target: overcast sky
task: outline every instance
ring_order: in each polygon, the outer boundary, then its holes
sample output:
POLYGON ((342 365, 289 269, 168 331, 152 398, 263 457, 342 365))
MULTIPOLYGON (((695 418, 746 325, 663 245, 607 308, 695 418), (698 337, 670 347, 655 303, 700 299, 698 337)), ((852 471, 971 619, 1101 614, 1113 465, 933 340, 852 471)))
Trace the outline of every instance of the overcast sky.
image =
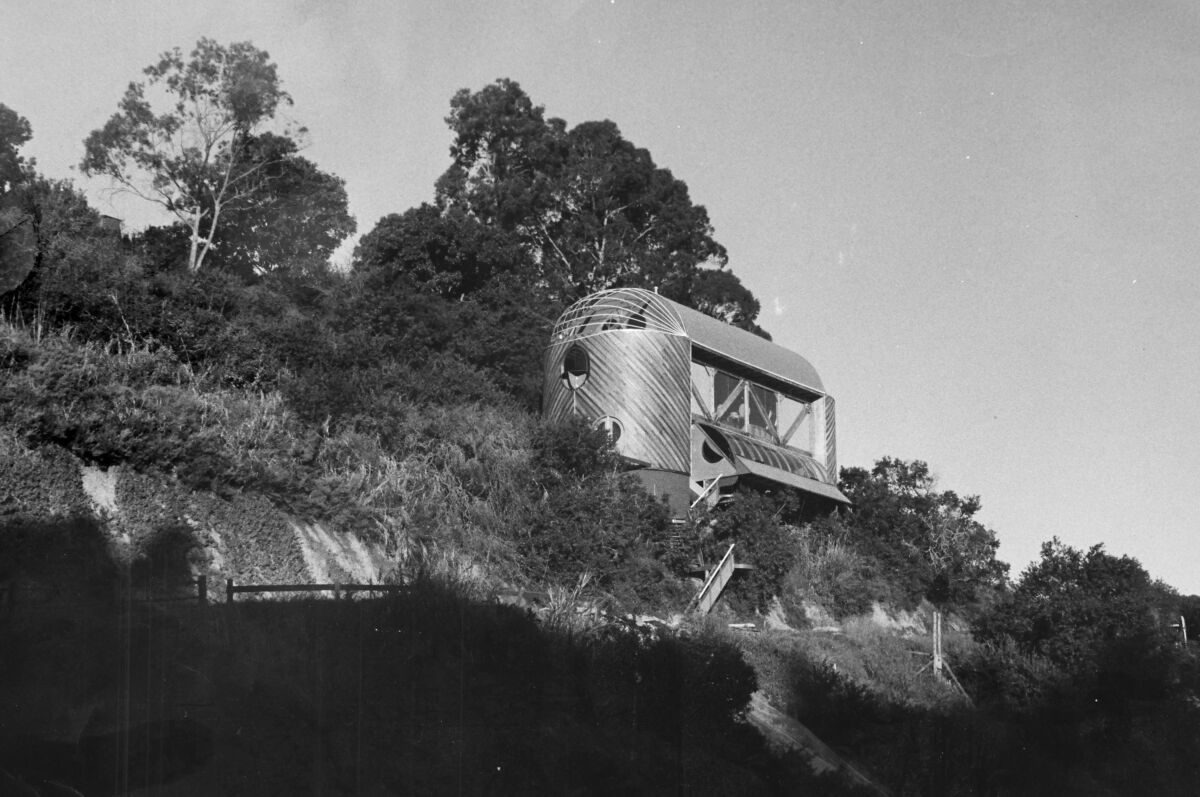
MULTIPOLYGON (((1050 537, 1137 557, 1150 572, 1186 593, 1199 593, 1200 471, 1200 269, 1200 11, 1186 2, 759 2, 635 2, 600 0, 457 3, 339 2, 0 2, 0 100, 30 120, 35 136, 26 149, 49 177, 74 177, 84 137, 112 114, 127 83, 170 46, 189 50, 201 35, 268 49, 295 104, 289 114, 312 131, 307 157, 345 180, 361 234, 383 216, 431 199, 434 180, 449 165, 446 117, 453 92, 508 77, 568 124, 607 118, 689 186, 694 202, 705 205, 734 270, 763 302, 761 322, 779 342, 809 358, 838 402, 840 463, 868 466, 884 455, 927 460, 945 488, 983 497, 983 519, 1002 539, 1001 556, 1019 573, 1050 537)), ((95 206, 137 227, 155 219, 147 208, 81 180, 95 206)))

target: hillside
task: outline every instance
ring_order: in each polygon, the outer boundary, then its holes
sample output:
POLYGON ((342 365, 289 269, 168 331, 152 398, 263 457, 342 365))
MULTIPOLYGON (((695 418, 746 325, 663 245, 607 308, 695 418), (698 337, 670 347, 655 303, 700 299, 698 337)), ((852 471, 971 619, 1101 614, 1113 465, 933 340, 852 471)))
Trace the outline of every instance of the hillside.
MULTIPOLYGON (((605 121, 568 127, 543 113, 512 80, 452 98, 452 162, 436 187, 437 203, 386 216, 362 239, 347 272, 329 271, 326 256, 353 228, 341 182, 297 155, 295 142, 245 119, 217 149, 224 165, 272 175, 228 208, 206 170, 169 202, 185 219, 122 238, 68 184, 45 180, 16 154, 31 132, 12 109, 0 149, 10 166, 0 190, 0 618, 0 788, 16 794, 259 794, 263 793, 414 794, 1190 794, 1199 772, 1200 670, 1175 618, 1200 619, 1197 598, 1180 596, 1128 557, 1047 541, 1040 559, 1015 578, 997 557, 998 535, 979 520, 981 500, 938 484, 927 463, 890 458, 841 468, 837 486, 852 505, 816 517, 792 489, 740 490, 679 522, 630 475, 608 432, 578 417, 556 425, 541 418, 542 354, 556 316, 575 299, 614 285, 652 289, 680 304, 758 335, 758 302, 730 271, 703 207, 691 203, 685 185, 605 121), (395 587, 386 597, 220 600, 225 581, 260 585, 375 582, 395 587), (733 544, 744 564, 708 618, 684 615, 704 572, 733 544), (930 674, 932 614, 946 617, 945 656, 961 688, 930 674), (211 587, 207 604, 195 599, 200 577, 211 587), (300 224, 309 210, 329 223, 300 224)), ((88 168, 113 169, 121 152, 157 139, 126 135, 145 119, 135 87, 113 123, 88 138, 88 168)), ((266 55, 243 42, 238 57, 264 68, 246 91, 279 89, 266 55)), ((192 58, 230 55, 207 39, 192 58)), ((181 53, 145 74, 183 68, 181 53)))
POLYGON ((796 528, 772 523, 781 508, 750 494, 692 528, 697 547, 680 551, 655 504, 613 468, 611 453, 586 428, 548 429, 516 408, 410 406, 406 447, 389 457, 360 433, 311 430, 275 396, 228 388, 211 390, 179 364, 162 380, 164 352, 105 350, 62 333, 41 334, 9 324, 5 332, 0 511, 6 602, 3 623, 5 769, 24 784, 57 778, 93 795, 148 788, 159 794, 252 793, 265 784, 324 783, 330 793, 501 789, 589 793, 729 793, 784 793, 823 777, 819 793, 874 792, 873 781, 899 794, 1134 793, 1151 777, 1161 793, 1185 793, 1191 704, 1176 697, 1194 689, 1195 663, 1145 649, 1135 660, 1099 660, 1086 681, 1071 682, 1069 666, 995 635, 1004 592, 961 593, 947 641, 947 656, 973 703, 927 673, 930 607, 913 588, 923 571, 893 560, 898 579, 859 537, 861 524, 884 521, 888 502, 871 505, 851 475, 842 485, 861 500, 856 515, 796 528), (688 561, 728 539, 741 539, 748 554, 785 562, 734 584, 710 622, 647 635, 615 620, 625 612, 674 616, 694 591, 688 561), (412 582, 405 597, 350 602, 308 601, 194 605, 194 579, 202 574, 212 583, 412 582), (212 459, 201 479, 177 455, 160 467, 146 451, 171 451, 177 428, 164 414, 193 410, 189 440, 212 459), (550 589, 551 602, 533 616, 494 604, 499 589, 550 589), (296 449, 313 432, 323 436, 316 452, 296 449), (759 633, 720 631, 738 621, 754 623, 759 633), (115 433, 114 418, 144 437, 115 433), (968 617, 991 643, 973 641, 968 617), (300 749, 313 770, 291 765, 300 749), (397 764, 381 750, 408 750, 397 764), (1137 680, 1112 680, 1138 666, 1137 680))

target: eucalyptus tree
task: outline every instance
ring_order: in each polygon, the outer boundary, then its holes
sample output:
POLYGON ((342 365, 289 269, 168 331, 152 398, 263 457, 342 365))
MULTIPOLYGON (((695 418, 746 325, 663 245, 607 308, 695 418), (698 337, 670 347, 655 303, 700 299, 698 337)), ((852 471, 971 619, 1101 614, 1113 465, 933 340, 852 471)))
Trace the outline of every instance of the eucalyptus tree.
POLYGON ((611 120, 584 122, 569 130, 564 120, 546 117, 543 107, 535 105, 517 83, 503 78, 474 93, 463 88, 453 97, 447 122, 454 136, 451 165, 436 184, 437 204, 445 212, 459 212, 517 236, 526 252, 525 268, 534 285, 554 301, 569 301, 600 289, 631 285, 657 289, 670 297, 687 303, 702 271, 726 267, 728 253, 715 239, 705 207, 692 203, 686 184, 655 163, 649 152, 630 143, 611 120))
MULTIPOLYGON (((203 37, 186 59, 178 47, 163 53, 158 62, 144 69, 146 80, 130 83, 113 116, 86 138, 82 171, 89 176, 105 176, 139 196, 162 206, 188 228, 190 234, 189 271, 198 271, 213 248, 226 215, 250 202, 270 179, 268 170, 274 160, 262 158, 262 148, 253 146, 258 136, 269 131, 281 106, 293 104, 290 95, 282 89, 275 64, 269 60, 269 54, 246 41, 225 46, 203 37)), ((304 129, 284 129, 286 135, 304 135, 304 129)))

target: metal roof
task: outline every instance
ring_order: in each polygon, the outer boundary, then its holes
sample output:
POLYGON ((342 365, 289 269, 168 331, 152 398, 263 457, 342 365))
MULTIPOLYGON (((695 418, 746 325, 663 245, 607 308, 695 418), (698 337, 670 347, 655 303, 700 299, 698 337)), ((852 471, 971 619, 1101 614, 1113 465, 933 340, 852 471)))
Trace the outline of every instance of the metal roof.
POLYGON ((814 367, 800 355, 763 338, 725 323, 647 290, 638 288, 617 288, 592 294, 578 301, 566 310, 555 325, 551 339, 556 342, 569 337, 583 337, 615 329, 650 329, 671 334, 684 334, 697 347, 735 365, 765 374, 782 383, 824 395, 823 384, 814 367))

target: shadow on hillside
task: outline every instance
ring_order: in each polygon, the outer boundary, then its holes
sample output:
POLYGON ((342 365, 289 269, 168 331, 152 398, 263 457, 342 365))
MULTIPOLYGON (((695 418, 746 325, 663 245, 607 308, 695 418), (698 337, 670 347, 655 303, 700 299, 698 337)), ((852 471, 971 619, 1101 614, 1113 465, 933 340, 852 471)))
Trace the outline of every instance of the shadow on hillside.
POLYGON ((1155 699, 1127 683, 1086 683, 1066 678, 1041 683, 1020 680, 1010 671, 983 671, 995 665, 981 658, 962 662, 958 673, 977 701, 955 700, 925 705, 911 699, 889 699, 875 689, 847 676, 827 661, 794 655, 783 668, 786 711, 841 753, 868 765, 873 775, 899 796, 946 797, 953 795, 1192 795, 1200 774, 1200 742, 1195 733, 1200 707, 1179 700, 1155 699))
POLYGON ((613 629, 573 634, 546 629, 525 611, 469 598, 455 585, 421 579, 406 592, 381 600, 248 601, 231 605, 143 601, 144 596, 173 597, 187 571, 178 566, 189 545, 168 529, 158 552, 134 564, 115 562, 101 529, 89 520, 0 524, 0 579, 13 589, 0 618, 0 763, 16 793, 55 794, 53 781, 89 796, 105 794, 203 795, 319 792, 325 794, 790 794, 803 787, 825 794, 844 793, 832 780, 817 781, 798 761, 772 756, 741 716, 756 685, 753 672, 733 645, 711 633, 656 638, 613 629))

